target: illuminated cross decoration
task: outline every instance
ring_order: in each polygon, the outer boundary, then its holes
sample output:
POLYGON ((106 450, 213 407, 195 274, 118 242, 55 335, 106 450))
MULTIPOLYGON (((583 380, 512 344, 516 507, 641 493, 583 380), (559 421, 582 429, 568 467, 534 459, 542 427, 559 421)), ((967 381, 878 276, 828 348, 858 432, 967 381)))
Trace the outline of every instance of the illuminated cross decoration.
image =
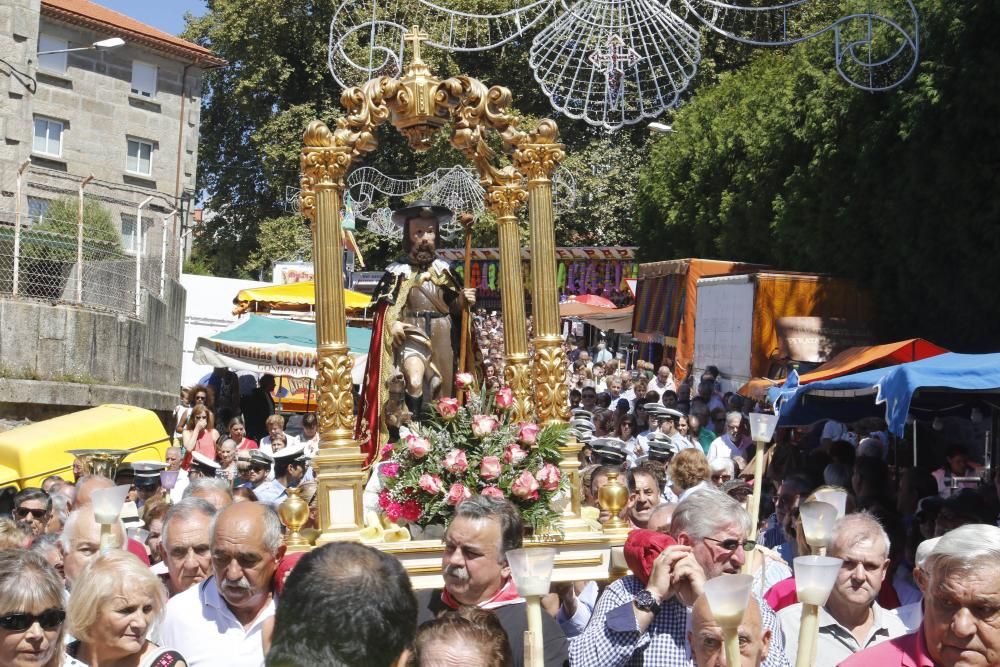
POLYGON ((405 33, 404 41, 411 42, 413 54, 413 58, 412 62, 417 63, 421 63, 421 44, 429 39, 429 34, 421 31, 418 26, 413 26, 410 30, 405 33))
POLYGON ((626 48, 621 37, 614 35, 608 39, 606 50, 596 50, 590 54, 589 59, 592 65, 603 70, 607 84, 607 96, 612 106, 616 106, 620 98, 624 82, 625 69, 634 67, 642 58, 632 47, 626 48))

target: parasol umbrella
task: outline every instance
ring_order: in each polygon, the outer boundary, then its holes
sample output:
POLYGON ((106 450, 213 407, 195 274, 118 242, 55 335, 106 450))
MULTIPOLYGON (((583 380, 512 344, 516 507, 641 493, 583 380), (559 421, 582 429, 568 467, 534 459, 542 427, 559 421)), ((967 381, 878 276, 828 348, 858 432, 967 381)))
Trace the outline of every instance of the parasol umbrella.
POLYGON ((615 309, 616 305, 611 301, 604 297, 592 294, 583 294, 585 295, 571 296, 568 300, 596 307, 615 309))

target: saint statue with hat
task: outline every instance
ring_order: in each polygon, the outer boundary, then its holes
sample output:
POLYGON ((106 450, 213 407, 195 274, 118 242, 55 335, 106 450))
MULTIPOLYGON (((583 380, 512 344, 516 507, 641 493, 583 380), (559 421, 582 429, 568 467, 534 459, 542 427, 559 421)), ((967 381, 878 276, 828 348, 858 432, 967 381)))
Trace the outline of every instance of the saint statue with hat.
POLYGON ((418 420, 424 409, 432 400, 453 395, 461 332, 461 314, 475 304, 475 289, 466 289, 448 263, 436 256, 440 224, 451 220, 453 211, 428 201, 418 201, 393 213, 392 221, 403 229, 403 249, 406 255, 388 266, 372 297, 375 312, 372 338, 356 425, 355 434, 370 463, 389 439, 389 426, 384 409, 388 400, 390 378, 401 376, 404 384, 404 403, 413 420, 418 420))

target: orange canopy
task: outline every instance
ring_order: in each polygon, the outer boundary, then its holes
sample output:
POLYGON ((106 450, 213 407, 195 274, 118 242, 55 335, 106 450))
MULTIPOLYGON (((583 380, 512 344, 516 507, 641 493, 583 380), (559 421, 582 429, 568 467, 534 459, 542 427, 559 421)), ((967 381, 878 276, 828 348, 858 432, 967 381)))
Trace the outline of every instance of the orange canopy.
MULTIPOLYGON (((916 338, 882 345, 853 347, 844 350, 811 372, 801 375, 799 379, 800 385, 833 378, 864 370, 897 365, 901 363, 916 361, 945 353, 950 351, 924 339, 916 338)), ((773 380, 765 378, 755 378, 739 389, 741 395, 757 400, 764 400, 770 387, 782 385, 785 380, 773 380)))

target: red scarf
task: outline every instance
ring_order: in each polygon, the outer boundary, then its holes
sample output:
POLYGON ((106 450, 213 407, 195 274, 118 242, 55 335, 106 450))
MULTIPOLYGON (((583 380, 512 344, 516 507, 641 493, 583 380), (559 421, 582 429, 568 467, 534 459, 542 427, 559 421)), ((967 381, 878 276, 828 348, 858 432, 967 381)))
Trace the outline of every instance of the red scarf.
POLYGON ((648 583, 654 562, 663 550, 676 543, 672 537, 656 531, 636 528, 630 531, 624 547, 624 555, 629 568, 644 586, 648 583))
MULTIPOLYGON (((494 609, 508 605, 521 603, 525 601, 519 594, 511 577, 498 591, 494 596, 487 600, 476 605, 479 608, 488 610, 494 609)), ((441 599, 443 603, 452 609, 456 610, 464 605, 453 597, 445 587, 441 593, 441 599)))

